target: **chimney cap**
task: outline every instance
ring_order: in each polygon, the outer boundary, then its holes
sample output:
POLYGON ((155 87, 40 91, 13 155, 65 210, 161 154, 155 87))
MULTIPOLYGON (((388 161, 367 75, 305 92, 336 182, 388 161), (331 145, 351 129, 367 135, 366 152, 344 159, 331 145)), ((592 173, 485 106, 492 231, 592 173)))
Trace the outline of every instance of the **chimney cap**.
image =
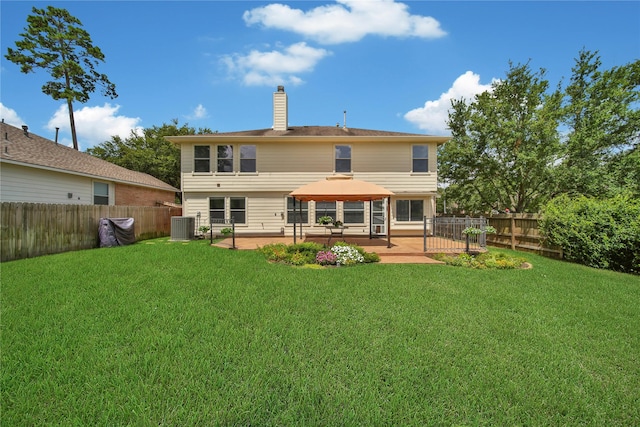
POLYGON ((280 92, 284 92, 285 90, 283 85, 278 85, 277 87, 277 91, 280 92))

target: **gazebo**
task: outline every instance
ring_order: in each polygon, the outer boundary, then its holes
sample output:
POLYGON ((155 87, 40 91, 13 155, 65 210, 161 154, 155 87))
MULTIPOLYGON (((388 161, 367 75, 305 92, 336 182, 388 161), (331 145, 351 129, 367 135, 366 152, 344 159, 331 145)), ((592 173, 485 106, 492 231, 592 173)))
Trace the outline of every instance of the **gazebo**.
MULTIPOLYGON (((391 247, 390 212, 390 198, 394 193, 381 186, 366 181, 354 179, 352 176, 342 175, 331 175, 322 180, 310 183, 300 187, 289 194, 294 200, 294 210, 295 212, 296 200, 303 202, 314 201, 318 202, 343 201, 372 201, 376 200, 387 199, 387 224, 386 224, 388 247, 391 247)), ((296 241, 296 224, 294 221, 294 244, 296 241)), ((302 222, 299 227, 302 239, 302 222)))

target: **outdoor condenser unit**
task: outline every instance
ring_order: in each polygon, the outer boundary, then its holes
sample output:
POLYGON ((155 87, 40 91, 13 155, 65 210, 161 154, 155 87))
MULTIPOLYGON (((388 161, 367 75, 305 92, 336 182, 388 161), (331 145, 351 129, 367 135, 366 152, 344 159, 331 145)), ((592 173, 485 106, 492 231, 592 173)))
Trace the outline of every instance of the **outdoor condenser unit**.
POLYGON ((171 241, 185 241, 194 239, 195 217, 179 217, 175 216, 171 218, 171 241))

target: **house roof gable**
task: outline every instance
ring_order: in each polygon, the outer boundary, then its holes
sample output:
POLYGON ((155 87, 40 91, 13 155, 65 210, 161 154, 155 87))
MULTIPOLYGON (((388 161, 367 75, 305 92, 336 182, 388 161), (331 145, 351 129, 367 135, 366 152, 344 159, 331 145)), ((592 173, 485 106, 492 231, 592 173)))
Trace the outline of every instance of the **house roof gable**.
POLYGON ((0 161, 18 164, 25 166, 53 170, 60 172, 86 176, 138 186, 148 187, 163 190, 177 192, 176 188, 146 173, 133 171, 71 148, 2 122, 0 161))

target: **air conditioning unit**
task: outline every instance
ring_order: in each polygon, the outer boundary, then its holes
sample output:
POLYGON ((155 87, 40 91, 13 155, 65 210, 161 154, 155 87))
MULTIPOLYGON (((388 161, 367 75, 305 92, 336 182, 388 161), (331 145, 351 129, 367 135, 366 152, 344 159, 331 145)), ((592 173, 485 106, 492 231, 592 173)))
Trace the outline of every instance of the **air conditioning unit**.
POLYGON ((179 217, 175 216, 171 218, 171 241, 186 241, 194 239, 195 229, 195 217, 179 217))

